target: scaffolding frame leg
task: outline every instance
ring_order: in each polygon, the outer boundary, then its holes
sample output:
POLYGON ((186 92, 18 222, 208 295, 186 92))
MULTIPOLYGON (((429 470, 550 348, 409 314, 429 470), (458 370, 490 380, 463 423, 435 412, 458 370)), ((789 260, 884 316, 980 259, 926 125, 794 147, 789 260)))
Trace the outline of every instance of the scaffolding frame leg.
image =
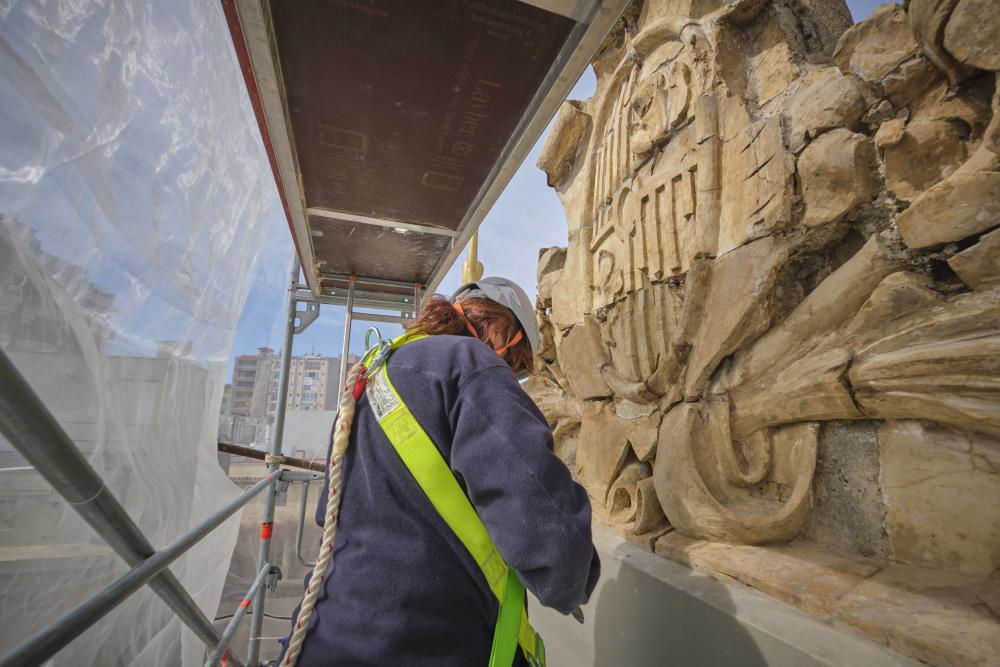
POLYGON ((353 274, 349 278, 344 334, 338 384, 337 386, 338 396, 338 400, 340 394, 344 389, 349 363, 349 351, 353 314, 354 293, 356 280, 353 274))
MULTIPOLYGON (((299 257, 295 255, 292 263, 286 307, 286 325, 282 351, 278 392, 275 411, 275 419, 269 449, 269 453, 272 458, 268 463, 268 473, 275 476, 279 470, 278 458, 282 451, 291 360, 295 330, 297 303, 295 296, 300 269, 299 257)), ((277 491, 277 485, 272 485, 266 491, 263 510, 257 564, 258 571, 271 561, 271 541, 277 491)), ((249 636, 247 666, 256 667, 260 664, 260 637, 262 629, 267 589, 263 586, 258 588, 253 599, 251 626, 249 636)))
MULTIPOLYGON (((211 650, 205 662, 203 667, 216 667, 229 651, 229 645, 248 609, 248 605, 244 603, 254 598, 257 592, 263 585, 266 577, 270 570, 270 564, 265 564, 258 572, 243 600, 234 613, 232 618, 223 632, 219 641, 211 650)), ((229 657, 225 663, 232 662, 229 657)))

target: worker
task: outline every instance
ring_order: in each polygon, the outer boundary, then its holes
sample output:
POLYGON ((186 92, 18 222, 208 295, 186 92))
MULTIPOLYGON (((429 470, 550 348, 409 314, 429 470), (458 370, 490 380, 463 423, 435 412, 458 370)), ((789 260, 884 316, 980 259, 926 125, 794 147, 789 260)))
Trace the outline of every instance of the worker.
MULTIPOLYGON (((588 497, 553 451, 553 438, 545 418, 517 381, 531 371, 540 340, 533 305, 523 289, 508 279, 492 277, 462 286, 450 300, 438 295, 429 300, 401 338, 384 347, 382 367, 362 370, 357 382, 368 376, 366 391, 359 393, 343 463, 338 524, 332 544, 332 559, 305 628, 297 663, 301 667, 352 665, 428 667, 544 664, 544 644, 534 636, 523 609, 525 587, 544 605, 568 615, 590 598, 601 568, 591 537, 591 510, 588 497), (390 440, 381 412, 393 407, 371 392, 381 376, 390 400, 407 407, 416 423, 403 431, 426 433, 426 443, 465 504, 475 509, 470 518, 456 519, 437 509, 444 493, 418 478, 395 436, 390 440), (479 522, 493 556, 472 555, 462 522, 479 522), (504 623, 517 637, 500 640, 504 623)), ((317 523, 324 525, 328 496, 325 492, 317 510, 317 523)), ((371 354, 364 363, 380 365, 371 354)))

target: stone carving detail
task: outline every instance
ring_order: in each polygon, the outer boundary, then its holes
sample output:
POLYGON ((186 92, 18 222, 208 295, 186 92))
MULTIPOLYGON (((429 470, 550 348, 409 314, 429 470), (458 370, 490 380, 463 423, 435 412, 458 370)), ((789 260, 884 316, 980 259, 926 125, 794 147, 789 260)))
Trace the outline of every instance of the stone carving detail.
MULTIPOLYGON (((1000 444, 1000 127, 996 31, 976 23, 999 21, 982 0, 923 0, 878 8, 868 20, 849 28, 842 0, 797 2, 651 0, 634 6, 595 58, 598 89, 593 99, 565 104, 540 161, 566 210, 570 241, 566 251, 546 250, 540 263, 539 316, 547 343, 529 388, 574 452, 573 467, 609 521, 648 534, 669 525, 688 537, 748 544, 787 541, 800 536, 814 509, 817 451, 824 446, 822 421, 868 420, 880 424, 882 464, 892 466, 886 501, 914 497, 898 485, 912 476, 900 462, 901 451, 917 452, 922 470, 956 456, 935 454, 934 433, 947 433, 946 442, 972 442, 984 461, 996 460, 1000 444)), ((955 521, 981 522, 975 533, 993 542, 950 554, 938 542, 923 550, 912 543, 913 524, 904 507, 891 506, 885 527, 895 560, 983 574, 1000 566, 1000 534, 982 528, 996 523, 957 501, 941 508, 964 507, 955 521)), ((1000 469, 972 465, 982 493, 1000 496, 1000 469)))

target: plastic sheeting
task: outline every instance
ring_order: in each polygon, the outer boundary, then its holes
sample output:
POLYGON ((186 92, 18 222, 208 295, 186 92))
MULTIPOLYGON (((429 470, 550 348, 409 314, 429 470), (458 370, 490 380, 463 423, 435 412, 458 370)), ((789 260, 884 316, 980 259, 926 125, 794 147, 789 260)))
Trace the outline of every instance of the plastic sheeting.
MULTIPOLYGON (((263 243, 281 221, 275 189, 219 3, 197 0, 97 2, 0 0, 0 342, 154 545, 165 546, 238 492, 219 467, 215 451, 218 413, 233 336, 263 243)), ((5 441, 0 443, 0 653, 19 643, 126 571, 126 566, 5 441)), ((157 597, 145 588, 58 655, 55 665, 199 665, 205 649, 157 597)), ((210 618, 215 614, 239 521, 232 519, 171 568, 210 618)))

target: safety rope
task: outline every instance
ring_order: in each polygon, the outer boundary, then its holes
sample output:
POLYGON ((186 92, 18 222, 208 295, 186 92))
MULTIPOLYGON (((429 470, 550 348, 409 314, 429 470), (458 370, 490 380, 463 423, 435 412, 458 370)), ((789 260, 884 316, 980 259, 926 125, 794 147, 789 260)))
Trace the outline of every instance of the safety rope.
POLYGON ((341 395, 339 406, 339 414, 334 431, 333 444, 328 464, 328 500, 325 512, 324 530, 320 547, 316 560, 283 661, 281 667, 293 667, 297 662, 307 631, 310 619, 332 558, 333 544, 339 516, 340 495, 343 457, 348 446, 356 407, 356 401, 353 390, 364 365, 358 363, 350 371, 341 395))

